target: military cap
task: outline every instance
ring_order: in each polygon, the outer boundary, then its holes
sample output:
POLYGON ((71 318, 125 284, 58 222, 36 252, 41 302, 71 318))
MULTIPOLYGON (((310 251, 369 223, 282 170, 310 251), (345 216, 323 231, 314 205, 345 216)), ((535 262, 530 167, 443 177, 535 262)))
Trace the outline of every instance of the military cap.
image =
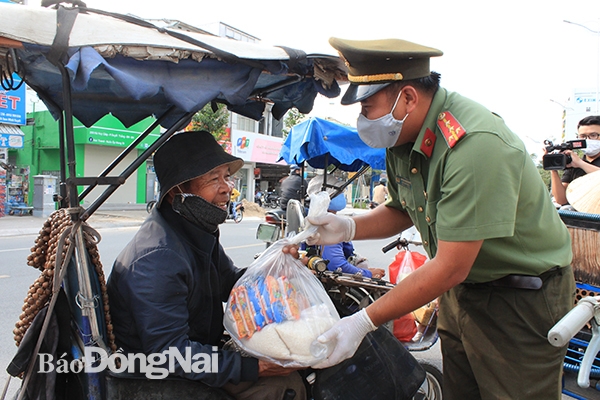
POLYGON ((430 75, 430 57, 441 56, 442 51, 407 41, 398 39, 364 40, 349 40, 331 37, 329 42, 339 53, 344 60, 348 68, 348 78, 350 82, 350 86, 343 97, 341 103, 345 105, 359 102, 376 93, 394 81, 408 80, 422 78, 430 75))

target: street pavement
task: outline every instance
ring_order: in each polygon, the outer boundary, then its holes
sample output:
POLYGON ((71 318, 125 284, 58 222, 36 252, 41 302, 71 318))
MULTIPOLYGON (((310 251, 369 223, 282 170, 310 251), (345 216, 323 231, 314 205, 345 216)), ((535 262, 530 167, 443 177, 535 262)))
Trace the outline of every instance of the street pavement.
MULTIPOLYGON (((148 215, 145 204, 105 204, 96 211, 87 222, 95 229, 139 226, 148 215)), ((22 216, 12 216, 8 215, 0 218, 0 237, 6 237, 24 235, 34 235, 38 233, 46 219, 41 217, 35 217, 30 215, 22 216)), ((433 348, 419 355, 419 358, 423 358, 439 360, 439 343, 436 343, 433 348)), ((347 215, 354 215, 368 212, 368 209, 354 209, 349 207, 339 213, 347 215)), ((254 220, 259 221, 264 218, 258 217, 243 216, 245 220, 254 220)), ((561 399, 569 399, 572 398, 563 394, 561 399)))
MULTIPOLYGON (((89 225, 96 229, 109 228, 139 226, 143 222, 148 215, 146 208, 146 204, 122 204, 106 203, 99 208, 87 221, 89 225)), ((38 234, 44 223, 47 218, 37 217, 31 215, 15 216, 10 214, 0 218, 0 237, 38 234)), ((352 215, 368 212, 368 209, 355 209, 348 207, 339 214, 352 215)), ((243 219, 261 221, 263 217, 254 217, 245 215, 243 219)))
MULTIPOLYGON (((145 204, 108 204, 98 209, 89 219, 88 222, 93 228, 102 228, 132 226, 139 226, 148 215, 145 204)), ((14 236, 36 234, 39 232, 47 218, 28 215, 21 216, 7 215, 0 218, 0 237, 14 236)))

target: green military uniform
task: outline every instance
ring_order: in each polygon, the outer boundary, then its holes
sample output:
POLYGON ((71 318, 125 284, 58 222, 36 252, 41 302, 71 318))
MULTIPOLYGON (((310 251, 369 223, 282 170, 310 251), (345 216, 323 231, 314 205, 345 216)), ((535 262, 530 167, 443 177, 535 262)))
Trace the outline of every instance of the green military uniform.
POLYGON ((507 128, 502 119, 475 102, 440 88, 436 93, 416 143, 388 149, 387 159, 390 199, 387 205, 407 212, 420 232, 424 246, 430 257, 435 257, 438 241, 485 241, 465 282, 444 294, 440 300, 439 330, 442 341, 445 381, 444 399, 546 399, 559 397, 561 368, 566 350, 553 348, 545 338, 549 329, 571 308, 574 282, 569 265, 572 256, 569 234, 550 201, 549 195, 521 140, 507 128), (482 284, 511 274, 542 276, 544 284, 540 291, 482 284), (553 365, 552 373, 548 375, 548 365, 553 365))
MULTIPOLYGON (((388 149, 387 163, 389 199, 386 205, 407 212, 421 234, 424 247, 431 258, 436 256, 439 240, 451 242, 484 241, 467 279, 441 296, 438 324, 444 365, 444 400, 505 399, 559 399, 562 365, 566 350, 552 347, 546 339, 548 330, 572 308, 575 285, 570 263, 572 257, 569 233, 551 203, 549 194, 522 142, 504 123, 502 119, 475 102, 440 88, 434 93, 438 78, 431 74, 430 58, 443 55, 440 50, 397 39, 359 41, 331 38, 329 43, 338 50, 348 69, 349 88, 341 99, 342 104, 353 104, 367 99, 394 82, 419 80, 421 93, 433 93, 433 98, 415 141, 388 149)), ((385 125, 388 135, 402 138, 403 132, 397 124, 385 125)))
POLYGON ((502 119, 480 105, 457 94, 440 89, 436 94, 416 143, 388 149, 387 168, 389 179, 397 184, 389 187, 391 202, 386 205, 406 211, 419 231, 429 257, 435 257, 438 240, 451 241, 466 241, 485 240, 466 282, 486 282, 511 274, 538 275, 555 266, 567 266, 572 260, 569 232, 560 219, 545 187, 521 140, 507 128, 502 119), (447 131, 454 129, 454 136, 449 132, 447 140, 440 125, 447 131))

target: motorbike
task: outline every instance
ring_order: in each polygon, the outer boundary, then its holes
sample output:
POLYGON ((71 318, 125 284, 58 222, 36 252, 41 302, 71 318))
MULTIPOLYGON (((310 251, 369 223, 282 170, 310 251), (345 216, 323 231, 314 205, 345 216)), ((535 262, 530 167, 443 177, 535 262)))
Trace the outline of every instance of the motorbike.
POLYGON ((242 221, 243 217, 244 207, 242 203, 243 202, 231 202, 229 206, 229 210, 227 218, 227 220, 232 220, 236 223, 238 223, 242 221))
POLYGON ((266 207, 274 209, 279 207, 280 205, 280 196, 275 192, 266 192, 263 197, 263 207, 267 208, 266 207))

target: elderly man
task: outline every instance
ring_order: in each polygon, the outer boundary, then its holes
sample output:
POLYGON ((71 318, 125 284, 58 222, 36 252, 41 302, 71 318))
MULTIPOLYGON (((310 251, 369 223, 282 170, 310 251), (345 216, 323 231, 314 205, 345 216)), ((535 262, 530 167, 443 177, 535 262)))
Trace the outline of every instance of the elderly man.
MULTIPOLYGON (((219 225, 225 221, 232 187, 230 177, 243 166, 243 161, 225 152, 208 131, 178 133, 171 138, 155 153, 154 164, 161 191, 157 205, 134 237, 117 258, 108 281, 108 290, 116 340, 125 353, 161 353, 173 347, 182 355, 191 350, 191 357, 214 354, 214 346, 220 346, 223 335, 223 302, 227 301, 232 287, 245 270, 236 268, 219 243, 219 225)), ((192 380, 198 380, 210 386, 221 387, 239 399, 281 399, 287 389, 295 389, 298 399, 305 398, 304 384, 298 373, 271 363, 243 356, 239 352, 218 349, 218 369, 207 372, 187 371, 177 362, 174 375, 192 380)))
POLYGON ((308 220, 319 228, 312 241, 323 244, 360 239, 383 238, 400 233, 414 224, 419 231, 430 260, 399 283, 393 290, 360 312, 344 319, 318 339, 323 342, 335 342, 335 349, 321 367, 331 366, 352 355, 366 333, 385 322, 410 312, 440 296, 439 329, 444 367, 444 399, 560 399, 562 364, 566 349, 554 348, 546 339, 548 330, 572 307, 575 284, 570 264, 572 256, 569 233, 557 214, 546 189, 523 143, 504 123, 500 117, 473 101, 439 87, 440 75, 429 70, 430 57, 442 55, 441 51, 402 40, 355 41, 332 38, 330 42, 347 62, 351 84, 341 104, 362 103, 357 125, 359 136, 372 147, 387 148, 388 202, 366 214, 350 217, 330 214, 308 220))

